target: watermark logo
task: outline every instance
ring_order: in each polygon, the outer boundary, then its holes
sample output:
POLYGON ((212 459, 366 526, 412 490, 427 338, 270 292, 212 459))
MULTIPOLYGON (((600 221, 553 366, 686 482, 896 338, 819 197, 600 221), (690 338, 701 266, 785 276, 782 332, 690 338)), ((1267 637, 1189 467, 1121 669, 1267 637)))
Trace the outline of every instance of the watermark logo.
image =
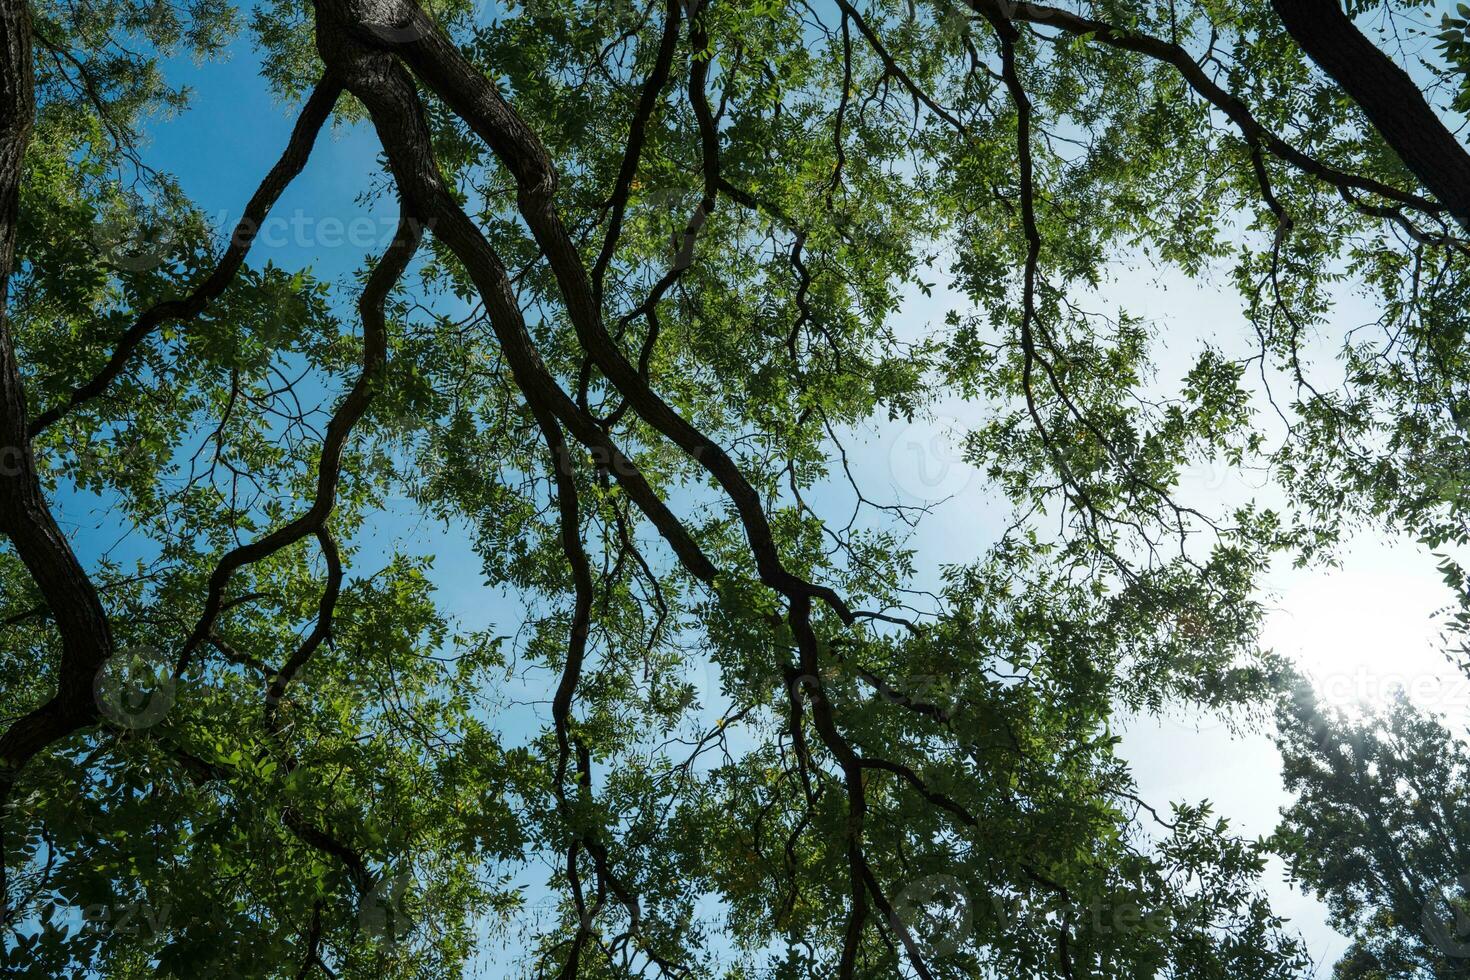
POLYGON ((555 19, 562 22, 574 21, 589 29, 609 31, 621 24, 635 23, 643 10, 632 0, 602 0, 594 4, 568 3, 563 0, 523 0, 502 5, 491 0, 470 0, 462 4, 444 3, 435 5, 436 9, 419 8, 408 4, 380 4, 363 11, 359 24, 378 42, 386 46, 412 45, 434 35, 445 33, 445 24, 456 23, 485 24, 494 17, 513 13, 518 6, 522 16, 535 20, 555 19))
POLYGON ((968 894, 958 879, 947 874, 933 874, 909 883, 894 899, 892 908, 895 930, 902 926, 926 958, 942 958, 959 950, 969 936, 973 920, 973 910, 968 894))
POLYGON ((175 230, 169 223, 162 221, 147 221, 133 214, 109 216, 95 223, 92 229, 92 238, 104 262, 115 269, 130 272, 147 272, 163 264, 175 242, 175 230))
POLYGON ((411 872, 404 870, 390 876, 385 875, 361 901, 359 911, 359 924, 363 932, 378 942, 391 946, 404 938, 411 932, 413 924, 405 908, 405 903, 413 882, 411 872))
POLYGON ((964 491, 976 477, 977 471, 965 458, 964 446, 966 429, 959 420, 946 416, 937 416, 931 419, 916 419, 899 431, 890 443, 889 462, 891 475, 897 487, 913 499, 932 503, 947 499, 964 491))
POLYGON ((104 717, 119 726, 134 730, 147 728, 161 721, 176 701, 177 680, 174 676, 173 666, 163 654, 151 647, 139 646, 119 651, 100 668, 94 681, 94 692, 96 703, 104 717))
POLYGON ((158 939, 166 935, 172 924, 171 906, 166 903, 160 906, 153 906, 137 900, 113 904, 99 903, 87 906, 81 910, 83 931, 102 934, 158 939))
POLYGON ((1470 957, 1470 873, 1431 888, 1421 918, 1424 933, 1445 956, 1453 958, 1470 957))

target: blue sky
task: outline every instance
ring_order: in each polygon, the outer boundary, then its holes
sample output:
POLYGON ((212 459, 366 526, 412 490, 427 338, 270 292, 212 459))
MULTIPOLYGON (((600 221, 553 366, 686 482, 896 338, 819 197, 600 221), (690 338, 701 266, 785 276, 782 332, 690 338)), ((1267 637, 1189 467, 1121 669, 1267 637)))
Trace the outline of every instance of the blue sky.
MULTIPOLYGON (((1447 600, 1430 557, 1411 544, 1369 536, 1354 541, 1338 570, 1274 570, 1266 643, 1295 658, 1335 702, 1379 701, 1396 681, 1407 685, 1416 699, 1462 725, 1470 702, 1462 676, 1437 651, 1432 613, 1447 600)), ((179 117, 153 123, 144 156, 152 166, 176 174, 188 194, 225 231, 283 148, 295 115, 270 96, 248 44, 237 43, 226 60, 199 65, 178 61, 169 70, 193 88, 193 106, 179 117)), ((349 278, 396 215, 394 202, 361 200, 377 172, 377 144, 362 125, 324 132, 305 171, 284 194, 249 259, 254 265, 271 261, 290 270, 310 265, 320 279, 349 278)), ((1134 764, 1145 799, 1162 810, 1169 800, 1210 798, 1248 834, 1267 834, 1285 800, 1274 750, 1264 732, 1233 734, 1214 719, 1177 713, 1165 719, 1136 719, 1128 725, 1123 749, 1134 764)), ((980 478, 956 458, 948 428, 974 417, 976 407, 951 403, 940 412, 953 420, 880 427, 855 448, 854 465, 866 485, 909 503, 944 501, 913 539, 930 580, 941 563, 974 557, 993 538, 1000 518, 980 478)), ((514 597, 489 592, 467 535, 392 508, 374 522, 371 544, 357 562, 373 568, 373 549, 386 555, 396 544, 436 555, 434 578, 446 609, 469 625, 513 634, 523 613, 514 597)), ((1182 366, 1201 337, 1245 337, 1238 300, 1225 283, 1217 287, 1120 271, 1100 299, 1165 325, 1169 346, 1159 384, 1168 385, 1170 367, 1182 366)), ((1278 907, 1305 933, 1316 956, 1330 964, 1343 942, 1326 927, 1321 906, 1291 889, 1275 866, 1270 887, 1278 907)), ((92 557, 115 544, 119 530, 86 499, 61 498, 62 523, 74 530, 80 553, 92 557)), ((1201 467, 1185 488, 1207 502, 1271 492, 1224 471, 1201 467)), ((942 293, 932 299, 915 296, 900 314, 910 330, 938 320, 948 299, 942 293)), ((487 953, 480 964, 487 975, 499 975, 515 945, 487 953)), ((1338 312, 1356 323, 1361 312, 1350 305, 1338 312)))

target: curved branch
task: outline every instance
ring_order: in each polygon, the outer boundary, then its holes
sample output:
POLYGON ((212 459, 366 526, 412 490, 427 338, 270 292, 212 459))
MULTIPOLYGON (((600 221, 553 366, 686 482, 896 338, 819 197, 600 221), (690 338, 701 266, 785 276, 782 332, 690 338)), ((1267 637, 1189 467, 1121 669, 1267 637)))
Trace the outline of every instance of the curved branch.
POLYGON ((310 659, 322 642, 330 636, 333 615, 343 579, 343 570, 337 545, 330 531, 324 525, 315 531, 327 568, 326 583, 319 603, 317 620, 312 630, 283 665, 271 675, 265 696, 266 728, 274 732, 278 725, 278 709, 289 684, 310 659))
POLYGON ((654 66, 642 88, 639 102, 632 121, 624 155, 611 199, 608 226, 601 251, 593 267, 592 278, 597 295, 601 298, 605 273, 616 251, 620 236, 626 207, 646 139, 646 130, 662 91, 668 80, 678 37, 681 0, 667 0, 664 26, 654 66))
POLYGON ((224 591, 235 571, 246 565, 260 561, 310 534, 322 530, 335 505, 337 488, 346 441, 367 408, 386 363, 387 337, 384 307, 387 296, 404 273, 421 240, 423 227, 403 211, 394 238, 369 276, 359 302, 364 331, 363 371, 328 423, 318 466, 318 481, 312 505, 305 513, 257 540, 226 553, 210 576, 204 610, 179 655, 176 673, 182 673, 194 651, 208 637, 223 606, 224 591))
MULTIPOLYGON (((586 352, 638 415, 705 468, 726 493, 738 513, 762 581, 787 597, 806 596, 820 598, 850 624, 853 618, 844 600, 831 588, 811 583, 788 571, 781 560, 760 497, 724 449, 688 421, 652 389, 609 334, 577 246, 563 224, 553 201, 557 180, 554 166, 544 146, 487 77, 475 68, 422 10, 407 1, 398 5, 407 39, 393 48, 421 80, 480 136, 517 180, 519 210, 545 254, 560 287, 573 328, 586 352)), ((335 12, 339 23, 366 44, 384 44, 379 33, 357 22, 350 9, 335 12)), ((346 6, 343 0, 331 0, 336 5, 346 6)))
POLYGON ((1272 0, 1272 5, 1285 28, 1304 52, 1359 105, 1383 138, 1420 182, 1444 203, 1462 227, 1470 231, 1470 154, 1439 118, 1409 75, 1360 31, 1337 0, 1272 0))
POLYGON ((412 79, 387 55, 373 53, 354 37, 350 15, 322 4, 318 8, 319 16, 336 29, 318 32, 318 45, 327 64, 341 67, 349 90, 364 102, 373 120, 404 202, 415 215, 434 221, 435 234, 463 264, 482 299, 491 324, 517 384, 528 403, 548 410, 578 441, 595 453, 675 552, 683 566, 698 580, 712 583, 718 571, 630 459, 626 457, 591 417, 579 409, 549 372, 531 340, 504 265, 487 240, 452 197, 435 160, 418 93, 412 79))
POLYGON ((1051 27, 1073 36, 1087 36, 1115 48, 1141 54, 1173 66, 1194 92, 1226 115, 1249 142, 1260 142, 1273 154, 1304 172, 1332 185, 1374 194, 1429 215, 1446 210, 1444 205, 1373 179, 1339 170, 1297 149, 1278 136, 1259 121, 1243 101, 1217 84, 1182 46, 1055 7, 1030 3, 1013 5, 1000 0, 964 0, 971 8, 992 23, 1017 21, 1051 27))
POLYGON ((265 218, 287 186, 302 171, 319 132, 332 111, 342 88, 328 76, 319 81, 301 111, 285 150, 251 197, 234 229, 227 248, 208 277, 187 297, 161 302, 144 311, 119 340, 106 365, 90 379, 72 390, 63 402, 40 413, 29 425, 29 436, 33 438, 78 406, 100 395, 124 369, 142 342, 164 323, 192 319, 223 293, 242 265, 265 218))
MULTIPOLYGON (((22 766, 48 745, 93 721, 99 712, 91 688, 97 671, 114 651, 111 627, 95 588, 55 520, 41 488, 30 444, 25 395, 5 305, 14 259, 19 211, 19 189, 35 113, 30 11, 26 0, 0 0, 0 442, 4 458, 0 470, 0 528, 33 578, 62 640, 56 691, 47 702, 11 723, 0 736, 0 821, 8 821, 7 802, 22 766)), ((4 864, 3 827, 0 823, 0 917, 9 917, 9 899, 4 864)))

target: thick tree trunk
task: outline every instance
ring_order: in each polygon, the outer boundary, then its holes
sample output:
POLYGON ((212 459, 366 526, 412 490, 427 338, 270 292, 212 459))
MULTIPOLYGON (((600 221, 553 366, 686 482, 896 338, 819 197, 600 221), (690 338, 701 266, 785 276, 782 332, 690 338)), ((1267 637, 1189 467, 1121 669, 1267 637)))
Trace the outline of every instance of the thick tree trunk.
POLYGON ((1363 35, 1335 0, 1271 0, 1286 29, 1302 50, 1362 108, 1379 133, 1425 187, 1450 210, 1462 226, 1470 229, 1470 154, 1436 115, 1411 77, 1363 35))
POLYGON ((50 703, 13 723, 0 737, 0 790, 13 778, 14 771, 47 743, 96 717, 92 691, 94 675, 113 650, 111 632, 96 591, 53 518, 37 478, 29 439, 26 402, 5 308, 5 290, 13 267, 22 163, 30 136, 35 105, 29 14, 24 0, 0 0, 0 179, 0 528, 30 573, 52 612, 63 645, 56 696, 50 703))
POLYGON ((62 653, 55 697, 12 723, 0 736, 0 916, 7 922, 10 910, 3 847, 10 793, 20 767, 46 745, 87 723, 98 715, 91 687, 96 671, 113 650, 109 624, 95 590, 51 514, 37 478, 29 438, 25 398, 6 311, 9 278, 13 270, 19 212, 19 194, 24 155, 30 139, 35 107, 30 21, 26 0, 0 0, 0 527, 31 574, 51 611, 61 637, 62 653))

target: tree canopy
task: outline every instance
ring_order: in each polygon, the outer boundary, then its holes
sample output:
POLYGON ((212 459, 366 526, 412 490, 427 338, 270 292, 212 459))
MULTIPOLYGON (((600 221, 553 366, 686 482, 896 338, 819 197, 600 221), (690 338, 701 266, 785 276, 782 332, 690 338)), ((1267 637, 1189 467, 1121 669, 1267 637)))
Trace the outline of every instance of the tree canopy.
POLYGON ((1470 751, 1462 740, 1399 694, 1379 713, 1355 719, 1319 704, 1309 687, 1299 687, 1281 709, 1280 739, 1287 787, 1299 793, 1296 802, 1285 812, 1275 848, 1289 859, 1295 877, 1327 900, 1334 924, 1353 941, 1333 970, 1337 978, 1460 977, 1470 975, 1466 929, 1470 879, 1464 871, 1467 830, 1470 751))
MULTIPOLYGON (((1269 849, 1292 841, 1293 869, 1323 891, 1344 879, 1314 773, 1287 771, 1308 792, 1275 843, 1242 838, 1206 804, 1149 805, 1118 752, 1117 714, 1185 706, 1251 720, 1291 689, 1289 666, 1256 642, 1269 563, 1324 561, 1353 526, 1390 527, 1441 548, 1466 544, 1470 159, 1453 131, 1468 104, 1466 16, 1414 3, 938 0, 668 1, 260 0, 0 0, 0 628, 0 768, 7 968, 33 976, 453 977, 496 935, 517 943, 520 975, 556 977, 1302 977, 1313 967, 1302 943, 1261 894, 1269 849), (275 163, 223 228, 147 159, 148 128, 190 102, 169 64, 220 56, 242 35, 295 124, 275 163), (982 411, 961 442, 1005 525, 939 570, 910 537, 931 510, 863 480, 863 431, 928 416, 954 398, 982 411), (393 202, 398 226, 346 281, 274 264, 255 239, 333 127, 372 133, 381 163, 359 200, 393 202), (515 597, 516 621, 466 629, 437 590, 432 549, 384 551, 374 529, 401 513, 466 535, 491 589, 515 597), (1224 283, 1239 299, 1244 335, 1175 337, 1106 300, 1109 283, 1159 274, 1224 283), (1193 500, 1181 476, 1200 462, 1274 473, 1276 500, 1193 500), (55 513, 68 494, 99 500, 130 548, 95 555, 55 513)), ((1417 757, 1447 793, 1458 762, 1417 757)), ((1359 923, 1362 904, 1343 899, 1333 916, 1359 923)))

